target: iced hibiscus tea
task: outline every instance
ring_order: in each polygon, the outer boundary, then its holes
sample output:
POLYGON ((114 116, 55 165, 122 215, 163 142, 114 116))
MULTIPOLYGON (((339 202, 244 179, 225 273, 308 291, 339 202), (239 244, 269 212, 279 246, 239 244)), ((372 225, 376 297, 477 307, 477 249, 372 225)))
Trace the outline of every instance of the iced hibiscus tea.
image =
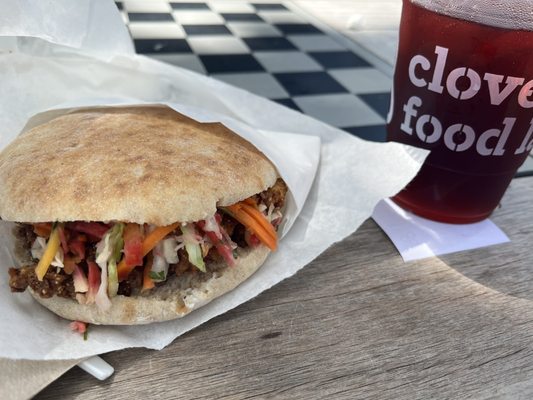
MULTIPOLYGON (((404 0, 399 47, 388 128, 388 139, 432 150, 419 173, 394 199, 401 206, 427 218, 452 223, 468 223, 484 219, 495 209, 514 175, 533 147, 533 34, 531 30, 492 26, 433 12, 408 0, 404 0)), ((444 4, 454 2, 439 0, 444 4)))

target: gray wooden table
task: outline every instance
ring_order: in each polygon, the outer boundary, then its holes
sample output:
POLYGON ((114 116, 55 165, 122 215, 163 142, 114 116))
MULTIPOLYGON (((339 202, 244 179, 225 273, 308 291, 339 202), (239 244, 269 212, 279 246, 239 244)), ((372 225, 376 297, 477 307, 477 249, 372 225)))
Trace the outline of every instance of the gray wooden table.
POLYGON ((38 395, 38 399, 259 399, 269 398, 290 399, 338 399, 533 398, 533 254, 533 177, 514 180, 493 220, 512 238, 512 243, 404 264, 392 244, 373 221, 369 220, 353 235, 330 249, 297 274, 253 300, 181 337, 163 351, 132 349, 103 355, 116 369, 116 374, 103 384, 75 367, 38 395))

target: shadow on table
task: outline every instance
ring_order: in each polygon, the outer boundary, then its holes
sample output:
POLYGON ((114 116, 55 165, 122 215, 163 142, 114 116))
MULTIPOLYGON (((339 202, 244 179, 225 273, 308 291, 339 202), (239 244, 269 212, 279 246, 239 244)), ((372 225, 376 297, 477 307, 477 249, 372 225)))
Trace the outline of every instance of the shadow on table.
POLYGON ((505 232, 511 241, 507 243, 451 254, 439 256, 439 259, 448 266, 464 276, 481 285, 506 295, 529 300, 533 300, 533 255, 531 251, 533 243, 533 232, 531 200, 533 193, 533 186, 528 178, 513 180, 499 207, 490 218, 496 225, 505 232))
POLYGON ((526 245, 520 246, 515 243, 511 242, 469 252, 461 254, 452 254, 438 257, 444 263, 466 277, 477 283, 506 295, 512 296, 529 300, 533 300, 533 258, 529 250, 530 245, 526 245))

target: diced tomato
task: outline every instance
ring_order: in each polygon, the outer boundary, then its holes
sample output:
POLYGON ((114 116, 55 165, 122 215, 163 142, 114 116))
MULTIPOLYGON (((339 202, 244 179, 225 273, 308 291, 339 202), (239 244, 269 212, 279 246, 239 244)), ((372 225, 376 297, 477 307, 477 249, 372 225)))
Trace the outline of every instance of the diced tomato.
POLYGON ((98 291, 101 282, 100 277, 101 273, 99 268, 96 263, 91 261, 87 261, 88 269, 88 276, 89 290, 87 294, 87 303, 89 304, 94 303, 96 295, 98 291))
POLYGON ((70 275, 71 274, 73 273, 76 265, 76 261, 73 257, 69 255, 65 255, 64 258, 63 265, 64 263, 64 272, 70 275))
POLYGON ((82 334, 86 332, 87 328, 87 323, 79 321, 74 321, 69 324, 69 325, 72 331, 77 332, 82 334))
POLYGON ((225 260, 229 266, 235 266, 235 259, 233 255, 233 250, 229 244, 223 244, 220 242, 215 245, 215 247, 218 252, 225 260))
POLYGON ((74 255, 77 260, 77 262, 79 262, 85 258, 85 252, 86 248, 85 237, 82 235, 77 235, 77 237, 70 241, 69 241, 68 245, 69 251, 74 255))
POLYGON ((211 242, 215 247, 218 253, 224 258, 228 265, 233 266, 235 265, 235 260, 233 256, 233 250, 229 241, 229 236, 225 233, 224 228, 220 225, 221 219, 220 215, 217 212, 215 215, 215 220, 219 226, 219 229, 222 235, 222 239, 218 238, 215 232, 211 231, 205 231, 204 229, 206 224, 205 221, 199 221, 197 224, 198 227, 203 230, 211 242))
POLYGON ((89 222, 77 221, 68 224, 68 228, 74 231, 84 233, 96 239, 101 240, 105 234, 109 230, 109 226, 99 222, 89 222))
POLYGON ((52 228, 52 223, 34 223, 33 225, 33 229, 35 234, 41 237, 48 238, 50 235, 52 228))
POLYGON ((60 225, 57 227, 60 239, 62 249, 64 254, 67 254, 69 249, 68 250, 67 237, 67 232, 66 232, 64 227, 60 225))
POLYGON ((254 234, 252 233, 247 229, 246 229, 244 237, 247 244, 251 247, 256 247, 260 245, 261 243, 260 239, 254 234))
POLYGON ((126 265, 131 266, 139 266, 143 265, 143 251, 142 246, 143 240, 143 236, 141 232, 140 227, 138 224, 131 223, 126 225, 124 231, 123 235, 124 243, 124 257, 126 265))

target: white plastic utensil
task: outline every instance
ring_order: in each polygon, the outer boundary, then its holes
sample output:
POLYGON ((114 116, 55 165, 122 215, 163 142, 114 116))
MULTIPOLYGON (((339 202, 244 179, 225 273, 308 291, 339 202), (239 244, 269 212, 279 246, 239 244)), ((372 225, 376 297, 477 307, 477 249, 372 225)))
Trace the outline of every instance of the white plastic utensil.
POLYGON ((114 368, 104 360, 98 356, 93 356, 81 362, 76 365, 89 374, 102 381, 106 379, 111 376, 114 372, 114 368))

